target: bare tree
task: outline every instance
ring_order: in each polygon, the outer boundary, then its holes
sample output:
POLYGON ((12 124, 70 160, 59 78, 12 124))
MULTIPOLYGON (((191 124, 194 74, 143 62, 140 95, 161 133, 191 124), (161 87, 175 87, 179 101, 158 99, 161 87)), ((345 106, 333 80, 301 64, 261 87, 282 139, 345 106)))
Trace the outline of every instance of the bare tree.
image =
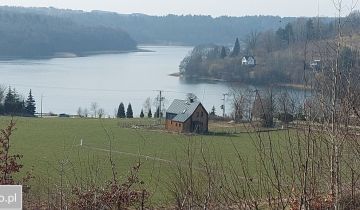
POLYGON ((259 36, 259 33, 256 31, 252 31, 246 38, 246 43, 247 53, 253 55, 255 54, 255 51, 256 49, 259 36))
POLYGON ((98 105, 96 102, 92 102, 94 103, 91 103, 90 109, 93 114, 93 118, 94 116, 96 118, 97 117, 98 105))
POLYGON ((235 122, 239 122, 244 119, 251 121, 252 116, 251 115, 251 110, 254 92, 253 90, 234 87, 230 89, 230 92, 232 96, 233 116, 235 122))
POLYGON ((104 117, 105 113, 105 110, 103 108, 99 108, 97 112, 98 114, 98 118, 100 118, 104 117))
POLYGON ((289 122, 293 121, 295 112, 295 106, 296 108, 295 102, 292 98, 288 91, 281 91, 277 96, 275 100, 275 108, 277 113, 277 117, 279 120, 283 122, 287 125, 289 122))
POLYGON ((86 107, 83 111, 83 114, 86 119, 89 115, 89 112, 87 108, 86 107))
POLYGON ((152 105, 151 100, 151 99, 149 96, 145 101, 143 105, 143 108, 147 114, 149 109, 150 111, 152 107, 151 103, 152 105))
POLYGON ((265 48, 267 53, 269 53, 273 52, 276 46, 275 47, 276 43, 276 37, 273 31, 267 31, 263 33, 262 34, 262 41, 261 39, 262 44, 265 48))
POLYGON ((259 90, 255 90, 255 98, 254 103, 252 109, 252 115, 257 118, 261 121, 261 126, 266 127, 273 127, 274 125, 274 113, 275 109, 274 96, 272 89, 271 89, 260 92, 259 90))
POLYGON ((81 107, 79 107, 77 111, 77 115, 80 117, 83 117, 83 111, 81 107))
POLYGON ((347 160, 345 154, 349 152, 347 148, 349 148, 349 141, 358 141, 350 139, 357 135, 351 127, 355 106, 353 98, 360 93, 358 88, 360 68, 356 64, 357 53, 348 49, 343 32, 343 28, 347 21, 341 16, 345 5, 342 0, 334 0, 333 2, 337 11, 336 24, 336 38, 326 41, 326 44, 319 45, 318 55, 322 60, 321 70, 316 77, 317 83, 315 93, 315 97, 324 113, 321 126, 323 133, 323 140, 328 146, 328 151, 329 158, 327 163, 328 167, 328 176, 329 189, 332 200, 332 207, 337 210, 344 208, 342 201, 347 195, 350 190, 349 188, 353 189, 353 184, 347 185, 353 181, 347 179, 348 175, 344 171, 346 167, 355 174, 359 173, 359 169, 347 160))

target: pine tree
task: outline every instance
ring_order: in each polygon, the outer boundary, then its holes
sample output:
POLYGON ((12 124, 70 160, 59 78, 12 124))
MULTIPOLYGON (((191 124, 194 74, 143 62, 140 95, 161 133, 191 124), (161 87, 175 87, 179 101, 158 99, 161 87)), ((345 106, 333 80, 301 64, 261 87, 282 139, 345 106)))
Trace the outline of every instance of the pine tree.
POLYGON ((140 118, 144 118, 144 114, 143 110, 141 110, 140 117, 140 118))
POLYGON ((10 86, 9 89, 9 90, 5 98, 4 103, 4 114, 17 115, 19 115, 24 114, 25 110, 25 102, 22 100, 21 100, 19 95, 17 94, 15 89, 11 90, 10 86))
POLYGON ((235 43, 231 56, 234 57, 238 56, 240 53, 240 44, 238 39, 237 37, 235 43))
POLYGON ((216 111, 215 106, 213 106, 211 111, 210 114, 211 116, 215 116, 216 115, 216 111))
POLYGON ((0 103, 0 115, 4 115, 5 114, 4 111, 4 105, 0 103))
POLYGON ((26 115, 31 116, 35 116, 36 108, 36 106, 35 101, 32 95, 32 91, 30 89, 29 95, 25 103, 25 111, 26 115))
POLYGON ((227 56, 225 47, 223 46, 221 50, 220 58, 221 57, 223 59, 227 56))
POLYGON ((12 90, 11 87, 9 87, 7 95, 5 96, 4 105, 4 113, 7 114, 15 114, 16 110, 16 94, 15 90, 12 90))
POLYGON ((123 103, 121 102, 119 106, 117 114, 117 118, 125 118, 126 117, 125 114, 125 108, 123 103))
POLYGON ((148 118, 152 118, 152 112, 150 107, 148 113, 148 118))
POLYGON ((9 87, 8 92, 5 97, 4 104, 4 110, 5 114, 7 114, 11 112, 13 106, 14 100, 15 99, 12 91, 11 87, 9 87))
POLYGON ((132 107, 130 102, 127 108, 126 117, 129 118, 133 118, 133 112, 132 107))

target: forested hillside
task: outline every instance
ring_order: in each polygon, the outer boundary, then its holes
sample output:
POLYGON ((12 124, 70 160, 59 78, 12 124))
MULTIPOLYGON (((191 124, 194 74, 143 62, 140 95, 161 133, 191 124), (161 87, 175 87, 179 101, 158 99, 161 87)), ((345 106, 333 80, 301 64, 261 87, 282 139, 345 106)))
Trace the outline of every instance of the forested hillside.
POLYGON ((79 55, 86 53, 97 51, 127 51, 136 49, 136 42, 125 32, 118 28, 113 28, 102 26, 84 26, 79 24, 68 18, 57 17, 44 14, 25 13, 12 9, 0 8, 0 55, 2 58, 23 57, 42 57, 53 56, 57 53, 73 53, 79 55))
MULTIPOLYGON (((219 45, 199 45, 187 56, 183 60, 180 65, 180 72, 184 77, 195 78, 218 79, 228 81, 233 81, 256 84, 302 84, 304 80, 304 71, 311 72, 320 68, 322 60, 327 59, 332 56, 325 52, 329 49, 336 48, 335 39, 341 34, 343 47, 340 58, 346 63, 352 61, 353 55, 359 51, 360 35, 360 11, 355 11, 346 17, 341 18, 340 29, 336 21, 327 21, 323 19, 311 18, 299 18, 292 22, 275 30, 270 30, 259 32, 252 32, 248 34, 242 43, 236 42, 234 47, 230 47, 219 45), (244 65, 242 59, 249 56, 256 58, 256 65, 244 65)), ((312 73, 307 73, 309 76, 308 82, 315 78, 312 73)))
POLYGON ((283 18, 276 16, 243 16, 239 13, 239 17, 220 17, 214 18, 210 16, 196 16, 191 15, 181 16, 174 15, 160 16, 150 16, 142 14, 136 14, 124 15, 115 13, 98 11, 87 12, 70 10, 64 10, 52 8, 32 8, 10 7, 2 7, 2 10, 13 11, 24 13, 48 15, 61 18, 67 18, 79 24, 93 27, 102 26, 122 29, 129 33, 138 43, 147 44, 171 44, 194 45, 206 43, 215 43, 228 44, 232 43, 234 37, 245 38, 246 35, 252 31, 261 31, 278 28, 285 25, 290 22, 295 20, 295 18, 287 17, 283 18))

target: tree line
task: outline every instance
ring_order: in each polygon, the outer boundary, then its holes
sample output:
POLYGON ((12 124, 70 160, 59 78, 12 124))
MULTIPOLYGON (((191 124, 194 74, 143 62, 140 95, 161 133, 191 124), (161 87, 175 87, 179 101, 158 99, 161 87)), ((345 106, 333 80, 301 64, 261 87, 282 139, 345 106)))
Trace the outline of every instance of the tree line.
MULTIPOLYGON (((90 104, 90 109, 86 108, 79 107, 77 111, 77 116, 83 118, 93 117, 94 118, 101 118, 105 117, 105 111, 103 108, 99 108, 99 107, 98 103, 94 102, 90 104)), ((158 105, 155 112, 153 115, 151 105, 149 104, 150 98, 149 98, 145 101, 144 108, 145 109, 141 109, 140 115, 140 118, 146 118, 144 117, 151 118, 159 118, 163 116, 163 111, 165 110, 160 111, 160 107, 158 105), (146 109, 145 111, 143 110, 146 109)), ((115 111, 115 117, 118 118, 127 118, 129 119, 134 118, 134 114, 131 103, 129 103, 126 110, 125 111, 125 106, 123 102, 121 102, 118 107, 115 111)))
POLYGON ((125 30, 138 42, 144 44, 173 44, 196 45, 203 43, 218 43, 227 44, 232 42, 234 37, 244 37, 250 32, 259 28, 266 30, 271 29, 276 29, 296 19, 292 17, 266 16, 255 16, 233 17, 225 16, 213 18, 214 17, 203 15, 178 15, 152 16, 141 14, 131 14, 127 15, 110 12, 98 11, 86 12, 80 11, 64 10, 52 8, 39 8, 3 7, 4 10, 11 11, 15 11, 23 13, 38 14, 44 14, 67 19, 84 26, 93 27, 103 26, 112 28, 125 30))
MULTIPOLYGON (((125 107, 123 103, 121 102, 117 110, 116 118, 134 118, 132 107, 131 103, 129 103, 125 113, 125 107)), ((159 118, 163 116, 163 113, 161 112, 159 107, 156 108, 156 111, 153 116, 151 107, 148 107, 148 110, 145 110, 148 112, 144 112, 144 109, 141 109, 140 116, 140 118, 145 118, 145 113, 147 118, 153 118, 151 117, 158 118, 159 118)))
POLYGON ((22 116, 31 117, 35 117, 36 109, 36 103, 31 90, 29 92, 27 99, 25 100, 23 96, 19 94, 18 94, 16 90, 11 88, 11 87, 8 88, 0 87, 0 115, 22 116))

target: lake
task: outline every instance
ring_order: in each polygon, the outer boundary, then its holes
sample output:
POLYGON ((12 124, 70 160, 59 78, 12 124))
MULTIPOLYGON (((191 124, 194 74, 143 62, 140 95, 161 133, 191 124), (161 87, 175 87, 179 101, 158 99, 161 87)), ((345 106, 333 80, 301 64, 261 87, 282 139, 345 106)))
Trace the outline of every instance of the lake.
POLYGON ((214 104, 220 115, 220 106, 222 102, 222 94, 228 92, 228 86, 224 83, 201 83, 187 82, 177 77, 169 76, 169 74, 177 72, 180 61, 193 49, 189 47, 159 46, 140 46, 141 49, 149 50, 154 52, 139 52, 116 54, 107 54, 85 57, 63 58, 56 58, 45 60, 16 60, 0 62, 0 84, 10 86, 26 97, 31 88, 36 100, 38 113, 40 110, 41 95, 43 95, 43 112, 76 114, 78 107, 90 109, 90 104, 94 102, 98 103, 99 107, 105 109, 107 115, 113 115, 120 102, 124 103, 126 107, 129 102, 132 104, 135 117, 139 115, 146 98, 150 97, 154 102, 159 90, 164 90, 165 107, 169 106, 174 98, 185 99, 187 93, 195 93, 209 111, 214 104))
MULTIPOLYGON (((153 52, 137 52, 117 54, 105 54, 86 57, 62 58, 56 58, 45 60, 16 60, 0 62, 0 84, 10 86, 26 97, 31 88, 36 100, 37 106, 37 112, 40 112, 41 96, 43 96, 43 112, 76 114, 78 107, 90 109, 90 104, 95 102, 104 109, 107 115, 113 116, 120 102, 124 103, 126 108, 129 102, 133 107, 134 115, 138 117, 145 101, 149 96, 153 102, 161 89, 165 98, 165 109, 169 106, 173 99, 185 99, 187 93, 195 93, 209 112, 214 105, 218 115, 222 113, 220 106, 223 102, 223 93, 229 92, 229 84, 220 82, 189 82, 177 77, 169 76, 169 74, 178 72, 178 67, 182 59, 191 51, 192 47, 160 46, 140 46, 140 48, 153 52)), ((227 103, 227 113, 231 111, 230 99, 227 103)), ((153 114, 155 109, 154 103, 153 114)))

